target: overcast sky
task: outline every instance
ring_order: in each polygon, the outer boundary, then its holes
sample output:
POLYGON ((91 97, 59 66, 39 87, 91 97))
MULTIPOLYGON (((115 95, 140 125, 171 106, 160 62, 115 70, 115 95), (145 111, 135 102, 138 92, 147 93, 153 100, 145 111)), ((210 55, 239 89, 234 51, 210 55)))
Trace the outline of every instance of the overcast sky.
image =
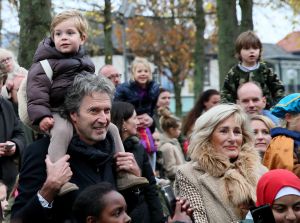
MULTIPOLYGON (((300 31, 300 16, 294 16, 292 10, 288 8, 272 9, 271 7, 263 7, 255 6, 253 12, 254 29, 257 33, 262 42, 267 43, 276 43, 283 38, 288 34, 293 31, 300 31), (296 24, 295 21, 299 21, 296 24)), ((17 15, 16 11, 9 7, 7 5, 8 0, 3 0, 3 9, 2 13, 3 25, 4 29, 10 31, 14 32, 18 31, 18 24, 17 15)), ((74 1, 66 0, 63 1, 59 0, 59 5, 64 4, 68 5, 67 2, 74 4, 74 1)), ((122 0, 112 0, 115 6, 117 4, 122 0)))
POLYGON ((273 9, 269 7, 261 7, 255 6, 253 12, 254 29, 257 33, 262 42, 267 43, 276 43, 283 38, 288 34, 294 31, 300 31, 300 16, 295 16, 290 8, 285 8, 283 7, 279 9, 273 9))

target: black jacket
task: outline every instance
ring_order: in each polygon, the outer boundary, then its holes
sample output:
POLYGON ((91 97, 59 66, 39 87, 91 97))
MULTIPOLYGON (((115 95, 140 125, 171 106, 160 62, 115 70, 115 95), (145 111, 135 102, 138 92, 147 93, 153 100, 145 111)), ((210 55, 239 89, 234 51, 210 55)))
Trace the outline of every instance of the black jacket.
POLYGON ((70 182, 76 183, 80 190, 68 193, 63 196, 55 198, 51 209, 43 208, 39 202, 37 195, 38 190, 39 191, 46 179, 46 172, 45 159, 50 139, 47 137, 35 142, 25 149, 23 163, 20 174, 18 191, 19 193, 12 208, 12 219, 17 220, 22 219, 22 223, 49 223, 59 223, 66 222, 72 218, 72 206, 78 194, 86 187, 104 181, 109 182, 115 185, 115 171, 113 155, 114 155, 114 144, 111 136, 108 132, 106 139, 102 141, 94 147, 89 146, 79 140, 78 136, 74 135, 67 152, 71 158, 69 159, 70 165, 73 175, 70 182))
POLYGON ((133 153, 139 167, 140 167, 143 177, 147 178, 150 184, 143 188, 139 194, 134 193, 130 190, 122 192, 122 193, 125 198, 128 207, 127 211, 129 215, 132 219, 132 223, 157 223, 164 222, 162 207, 159 199, 156 187, 156 181, 154 176, 153 171, 149 162, 148 157, 143 146, 139 143, 139 139, 134 136, 128 138, 123 142, 125 151, 133 153))
POLYGON ((24 132, 22 128, 21 123, 14 111, 14 109, 10 101, 7 100, 0 96, 0 142, 3 143, 7 141, 13 141, 16 145, 16 153, 12 156, 0 157, 0 179, 7 185, 10 190, 15 182, 16 177, 18 173, 18 167, 15 161, 19 159, 19 157, 23 150, 25 146, 25 141, 24 132))

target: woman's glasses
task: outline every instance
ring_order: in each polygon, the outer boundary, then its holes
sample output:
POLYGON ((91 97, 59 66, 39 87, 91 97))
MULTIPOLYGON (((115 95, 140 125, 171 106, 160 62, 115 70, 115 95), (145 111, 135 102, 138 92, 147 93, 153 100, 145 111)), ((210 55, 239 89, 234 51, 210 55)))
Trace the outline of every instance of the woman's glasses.
POLYGON ((1 58, 0 63, 5 64, 3 63, 8 63, 12 58, 13 57, 8 57, 3 59, 2 60, 1 58))

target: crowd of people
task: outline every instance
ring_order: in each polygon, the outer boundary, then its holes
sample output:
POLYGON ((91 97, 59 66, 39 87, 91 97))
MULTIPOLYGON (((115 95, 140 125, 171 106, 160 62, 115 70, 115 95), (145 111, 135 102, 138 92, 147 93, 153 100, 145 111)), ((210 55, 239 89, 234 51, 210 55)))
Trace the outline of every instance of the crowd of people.
POLYGON ((54 15, 50 28, 50 36, 41 41, 34 56, 33 63, 28 72, 19 66, 11 52, 0 48, 0 184, 1 214, 2 222, 31 223, 39 222, 64 223, 120 222, 153 223, 251 222, 300 223, 300 93, 285 95, 283 83, 261 59, 262 45, 258 37, 251 31, 242 32, 236 40, 236 56, 239 61, 227 74, 221 91, 210 89, 201 92, 192 109, 182 118, 176 117, 170 110, 171 91, 163 88, 152 78, 151 66, 146 58, 136 57, 131 64, 131 80, 122 83, 118 66, 106 64, 95 75, 95 66, 83 49, 88 36, 88 24, 83 15, 74 9, 54 15), (23 85, 24 91, 19 90, 23 85))

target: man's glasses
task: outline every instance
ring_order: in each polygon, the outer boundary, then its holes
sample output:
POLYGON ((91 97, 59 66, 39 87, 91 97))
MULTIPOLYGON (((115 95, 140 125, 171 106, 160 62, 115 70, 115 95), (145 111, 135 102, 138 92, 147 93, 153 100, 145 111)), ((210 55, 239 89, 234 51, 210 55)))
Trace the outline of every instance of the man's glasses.
POLYGON ((9 57, 5 58, 1 60, 0 59, 0 63, 4 64, 5 63, 9 62, 12 58, 13 57, 9 57))
POLYGON ((122 74, 112 74, 108 76, 108 79, 112 80, 113 79, 121 78, 122 76, 122 74))

